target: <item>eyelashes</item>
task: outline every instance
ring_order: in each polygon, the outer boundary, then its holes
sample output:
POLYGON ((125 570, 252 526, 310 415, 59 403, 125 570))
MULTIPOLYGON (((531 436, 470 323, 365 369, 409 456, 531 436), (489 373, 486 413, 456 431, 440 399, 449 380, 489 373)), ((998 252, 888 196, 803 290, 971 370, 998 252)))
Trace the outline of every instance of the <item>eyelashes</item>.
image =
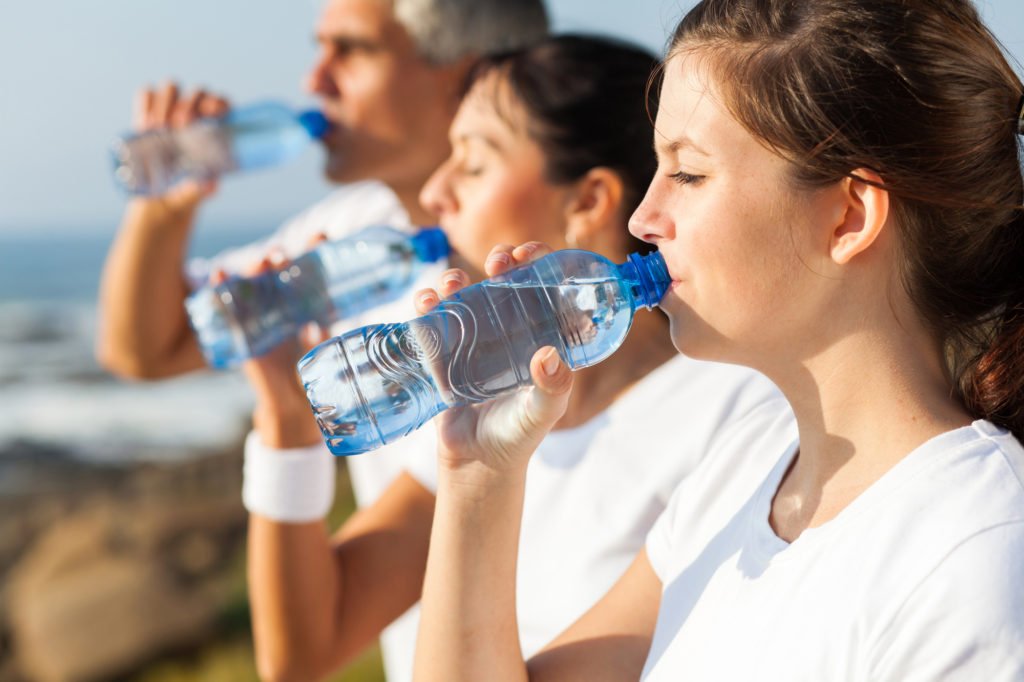
POLYGON ((694 175, 680 171, 667 176, 679 185, 695 185, 700 183, 706 176, 694 175))

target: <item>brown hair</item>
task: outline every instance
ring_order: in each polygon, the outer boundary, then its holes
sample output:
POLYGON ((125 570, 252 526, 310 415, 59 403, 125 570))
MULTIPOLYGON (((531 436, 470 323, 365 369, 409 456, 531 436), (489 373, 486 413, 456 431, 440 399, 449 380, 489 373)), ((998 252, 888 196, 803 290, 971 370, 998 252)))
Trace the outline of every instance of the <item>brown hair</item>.
POLYGON ((683 18, 673 38, 670 55, 694 53, 706 59, 728 108, 741 124, 770 148, 792 162, 794 180, 805 188, 827 185, 866 167, 876 172, 890 195, 900 239, 900 278, 923 319, 944 347, 955 392, 969 411, 1024 436, 1024 222, 1018 129, 1022 84, 969 0, 703 0, 683 18))

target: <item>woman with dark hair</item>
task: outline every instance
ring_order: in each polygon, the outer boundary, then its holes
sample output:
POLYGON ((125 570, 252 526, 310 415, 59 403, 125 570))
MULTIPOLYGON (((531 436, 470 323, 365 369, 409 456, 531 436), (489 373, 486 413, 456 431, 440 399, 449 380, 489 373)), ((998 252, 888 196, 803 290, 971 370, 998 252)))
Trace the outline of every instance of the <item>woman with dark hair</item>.
MULTIPOLYGON (((600 602, 525 665, 516 638, 515 559, 525 474, 533 446, 564 413, 574 380, 552 349, 540 349, 532 361, 535 388, 498 406, 458 408, 440 416, 437 501, 422 605, 417 680, 1020 680, 1024 678, 1024 274, 1024 213, 1019 134, 1024 130, 1024 88, 969 0, 703 0, 681 21, 666 62, 654 137, 660 167, 631 222, 631 232, 659 247, 674 282, 662 302, 676 347, 691 356, 748 365, 772 378, 794 407, 797 429, 767 404, 717 434, 713 450, 679 488, 630 568, 600 602)), ((491 275, 547 252, 543 245, 496 246, 486 271, 491 275)), ((653 415, 636 428, 658 427, 653 415)))
MULTIPOLYGON (((622 263, 630 252, 651 247, 629 235, 627 224, 655 170, 648 115, 642 95, 657 60, 641 50, 606 39, 566 36, 548 39, 530 48, 489 58, 476 69, 450 131, 452 154, 425 186, 420 200, 438 219, 466 270, 482 274, 491 245, 535 239, 559 246, 590 249, 622 263)), ((577 374, 578 389, 555 429, 540 444, 530 472, 519 559, 519 637, 526 654, 535 652, 586 611, 625 571, 676 483, 696 467, 723 426, 779 394, 765 378, 747 369, 691 360, 675 354, 661 313, 640 312, 619 355, 577 374), (636 425, 652 416, 663 426, 643 430, 636 425), (679 435, 673 425, 685 419, 687 433, 679 435)), ((426 562, 436 482, 435 429, 427 427, 411 437, 421 441, 408 468, 374 505, 359 511, 331 540, 322 522, 283 524, 253 513, 250 528, 250 581, 255 635, 261 671, 269 679, 316 679, 349 660, 418 600, 426 562)), ((416 621, 408 617, 386 633, 388 670, 392 682, 411 676, 416 621)), ((279 405, 295 394, 290 377, 274 377, 269 370, 251 382, 263 389, 266 404, 279 405)), ((452 271, 448 281, 461 283, 463 271, 452 271)))

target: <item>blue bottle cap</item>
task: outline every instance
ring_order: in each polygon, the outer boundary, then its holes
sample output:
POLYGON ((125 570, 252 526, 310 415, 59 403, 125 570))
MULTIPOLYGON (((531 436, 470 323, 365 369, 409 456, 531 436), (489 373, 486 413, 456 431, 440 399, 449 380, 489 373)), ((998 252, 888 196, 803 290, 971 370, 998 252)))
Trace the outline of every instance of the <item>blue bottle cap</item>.
POLYGON ((308 110, 298 114, 298 121, 306 130, 312 139, 320 139, 326 134, 330 127, 330 123, 323 114, 323 113, 317 110, 308 110))
POLYGON ((444 233, 439 227, 429 227, 421 229, 411 240, 417 258, 423 262, 432 263, 446 257, 450 251, 450 246, 444 233))
POLYGON ((634 293, 639 304, 650 309, 657 305, 666 292, 672 281, 661 253, 656 251, 646 255, 635 253, 630 254, 626 264, 624 274, 635 283, 634 293))

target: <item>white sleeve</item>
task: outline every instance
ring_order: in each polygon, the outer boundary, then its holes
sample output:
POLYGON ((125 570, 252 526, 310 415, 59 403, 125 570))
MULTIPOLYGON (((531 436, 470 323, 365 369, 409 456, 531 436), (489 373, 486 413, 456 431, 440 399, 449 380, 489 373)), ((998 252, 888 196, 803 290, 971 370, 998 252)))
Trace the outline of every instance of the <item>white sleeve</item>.
POLYGON ((865 676, 872 680, 899 682, 964 681, 1006 682, 1024 680, 1024 519, 986 529, 961 543, 919 584, 876 639, 870 651, 870 668, 865 676))
POLYGON ((645 547, 650 564, 663 586, 673 577, 674 573, 671 563, 674 543, 677 538, 676 530, 677 526, 677 516, 680 512, 680 501, 688 490, 687 479, 677 486, 666 507, 655 522, 648 533, 645 542, 645 547))

